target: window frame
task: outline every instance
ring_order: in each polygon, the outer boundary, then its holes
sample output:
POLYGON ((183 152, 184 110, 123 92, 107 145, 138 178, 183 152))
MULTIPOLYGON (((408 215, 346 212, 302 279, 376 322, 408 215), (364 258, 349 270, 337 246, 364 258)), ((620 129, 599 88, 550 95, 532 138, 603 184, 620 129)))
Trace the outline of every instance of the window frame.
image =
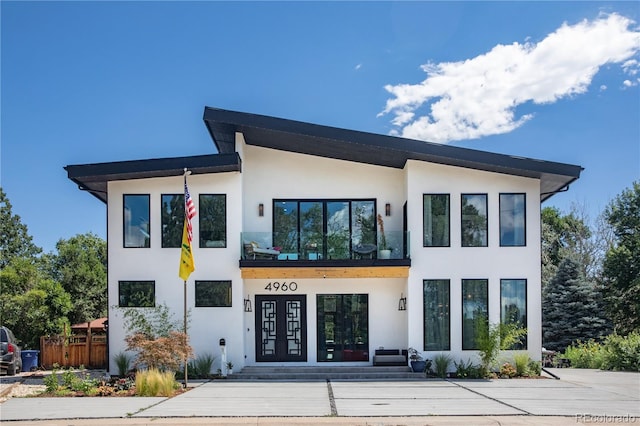
MULTIPOLYGON (((486 303, 484 312, 487 322, 487 328, 489 325, 489 280, 485 278, 478 278, 476 279, 462 279, 461 282, 461 323, 461 347, 463 351, 468 350, 478 350, 477 346, 475 343, 475 329, 474 332, 474 338, 473 347, 465 347, 465 306, 464 306, 466 298, 465 295, 465 289, 464 287, 466 282, 479 281, 483 281, 484 287, 484 295, 486 303)), ((475 316, 473 319, 475 320, 475 316)))
POLYGON ((499 241, 500 247, 527 247, 527 200, 525 192, 506 192, 504 193, 499 193, 499 241), (518 195, 522 196, 523 200, 522 222, 523 234, 523 244, 503 244, 503 228, 502 205, 502 200, 503 196, 515 196, 518 195))
MULTIPOLYGON (((198 247, 207 249, 226 248, 228 244, 227 219, 227 193, 200 193, 198 197, 199 207, 200 208, 198 216, 199 233, 198 240, 198 247), (203 237, 203 229, 207 228, 204 227, 202 222, 204 218, 202 211, 204 203, 202 201, 202 197, 221 197, 224 203, 224 213, 223 217, 224 223, 224 243, 221 245, 211 246, 207 246, 203 237)), ((221 240, 205 240, 208 241, 223 241, 221 240)))
POLYGON ((423 193, 423 197, 422 203, 423 213, 422 218, 423 222, 422 231, 423 247, 451 247, 451 193, 423 193), (447 216, 447 245, 427 245, 426 237, 426 228, 425 230, 427 213, 425 210, 425 198, 428 196, 443 196, 447 197, 448 201, 447 216))
POLYGON ((223 308, 232 307, 233 303, 233 289, 232 280, 195 280, 194 289, 194 307, 199 308, 223 308), (216 285, 221 285, 223 284, 228 285, 228 296, 227 294, 228 302, 225 304, 205 304, 199 303, 198 292, 199 286, 207 283, 216 285))
POLYGON ((118 307, 123 308, 151 308, 156 307, 155 280, 118 280, 118 307), (122 300, 123 296, 122 291, 124 285, 128 285, 131 284, 151 284, 151 291, 153 299, 153 304, 148 306, 144 305, 132 305, 128 304, 123 306, 122 300))
POLYGON ((151 218, 151 195, 147 193, 145 194, 125 193, 127 194, 123 194, 122 215, 122 223, 123 237, 122 244, 123 248, 151 248, 151 231, 152 227, 151 218), (129 197, 147 197, 147 213, 148 217, 147 232, 148 236, 146 240, 147 244, 142 246, 136 245, 127 245, 127 229, 128 231, 126 215, 127 199, 129 197))
POLYGON ((423 351, 451 351, 451 279, 423 279, 423 351), (446 284, 446 289, 448 294, 448 298, 446 307, 447 315, 447 321, 445 327, 447 331, 446 344, 439 348, 427 347, 428 342, 427 339, 427 306, 426 287, 428 282, 442 284, 446 284))
POLYGON ((465 248, 474 247, 489 247, 489 198, 488 193, 462 193, 460 197, 460 232, 461 230, 460 239, 460 246, 465 248), (485 239, 484 244, 480 245, 465 245, 464 238, 465 221, 464 220, 464 201, 465 196, 484 196, 485 214, 484 226, 485 239))

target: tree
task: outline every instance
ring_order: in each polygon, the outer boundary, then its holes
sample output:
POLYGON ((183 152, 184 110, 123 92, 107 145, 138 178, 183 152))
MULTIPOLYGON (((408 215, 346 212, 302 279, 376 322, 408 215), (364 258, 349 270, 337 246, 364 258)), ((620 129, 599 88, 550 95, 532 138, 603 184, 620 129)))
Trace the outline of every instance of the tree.
POLYGON ((605 215, 608 222, 613 228, 616 241, 606 254, 603 269, 603 285, 607 291, 606 304, 607 310, 612 319, 615 331, 620 334, 625 335, 635 330, 640 331, 640 182, 634 182, 631 188, 626 189, 613 200, 606 210, 605 215))
POLYGON ((542 314, 543 344, 548 349, 562 351, 571 344, 579 340, 599 339, 606 335, 610 329, 603 314, 602 297, 594 283, 587 281, 583 274, 578 261, 569 256, 562 261, 555 276, 543 290, 543 310, 542 314))
POLYGON ((70 294, 73 301, 73 308, 69 315, 69 320, 74 324, 88 321, 105 316, 107 312, 107 260, 106 241, 91 233, 79 234, 67 240, 61 240, 56 244, 57 252, 48 258, 51 276, 60 283, 65 290, 70 294))
POLYGON ((72 307, 71 298, 59 283, 45 276, 35 263, 23 258, 14 258, 0 273, 0 322, 10 328, 18 338, 22 341, 25 348, 39 348, 39 337, 46 335, 63 333, 65 326, 69 324, 67 316, 72 307))
POLYGON ((0 268, 5 268, 15 257, 25 257, 30 259, 34 259, 41 253, 42 249, 36 246, 32 241, 32 237, 28 233, 27 225, 22 224, 20 216, 12 214, 12 205, 0 186, 0 268))

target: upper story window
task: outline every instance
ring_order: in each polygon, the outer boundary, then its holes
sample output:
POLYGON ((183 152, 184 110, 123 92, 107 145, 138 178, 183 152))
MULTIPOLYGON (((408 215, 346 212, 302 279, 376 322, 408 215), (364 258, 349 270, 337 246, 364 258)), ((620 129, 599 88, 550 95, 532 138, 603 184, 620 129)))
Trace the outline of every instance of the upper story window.
POLYGON ((424 247, 450 247, 450 194, 423 194, 423 243, 424 247))
POLYGON ((184 221, 184 194, 163 194, 161 198, 161 217, 162 239, 162 248, 177 248, 181 246, 182 236, 184 221))
POLYGON ((376 241, 376 227, 375 200, 273 200, 274 219, 273 234, 273 245, 280 247, 280 253, 291 253, 299 256, 304 259, 350 259, 354 248, 369 245, 375 249, 376 241))
POLYGON ((522 193, 502 193, 499 195, 500 213, 500 246, 526 246, 526 194, 522 193))
POLYGON ((226 194, 200 194, 199 199, 199 247, 204 248, 223 248, 227 246, 226 223, 226 194))
POLYGON ((462 194, 461 213, 461 221, 462 247, 486 247, 488 244, 488 227, 487 204, 487 194, 462 194))
POLYGON ((125 248, 150 248, 150 198, 149 194, 123 194, 123 244, 125 248))
POLYGON ((155 281, 119 281, 119 307, 155 307, 155 281))

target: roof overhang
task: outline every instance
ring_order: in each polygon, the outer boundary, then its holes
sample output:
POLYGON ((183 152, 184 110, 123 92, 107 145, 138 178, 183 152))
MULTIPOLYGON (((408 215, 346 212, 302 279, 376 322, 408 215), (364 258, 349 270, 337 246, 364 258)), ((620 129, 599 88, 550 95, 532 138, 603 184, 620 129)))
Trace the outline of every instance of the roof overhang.
POLYGON ((81 190, 86 190, 106 204, 107 198, 107 185, 109 181, 126 180, 161 177, 180 176, 184 174, 184 168, 188 169, 193 175, 199 174, 229 172, 241 171, 241 161, 238 153, 229 153, 225 154, 218 154, 195 156, 113 162, 78 165, 69 165, 63 168, 68 172, 68 178, 77 184, 81 190))
POLYGON ((247 144, 302 154, 396 168, 404 168, 408 159, 505 174, 539 179, 541 201, 567 189, 569 184, 578 179, 583 168, 575 165, 531 159, 403 138, 344 129, 261 115, 205 107, 203 119, 219 153, 235 153, 235 132, 242 133, 247 144))

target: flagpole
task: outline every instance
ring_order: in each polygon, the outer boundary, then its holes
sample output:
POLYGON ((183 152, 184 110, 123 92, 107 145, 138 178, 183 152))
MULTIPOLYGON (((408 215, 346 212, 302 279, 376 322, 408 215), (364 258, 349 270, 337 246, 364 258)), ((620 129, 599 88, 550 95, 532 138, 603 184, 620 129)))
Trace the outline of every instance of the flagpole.
MULTIPOLYGON (((184 286, 183 309, 184 315, 183 320, 183 324, 185 337, 188 343, 187 324, 187 282, 188 281, 184 280, 184 286)), ((184 348, 185 352, 185 356, 183 356, 184 364, 184 388, 186 389, 188 386, 188 364, 186 354, 186 348, 184 348)))

